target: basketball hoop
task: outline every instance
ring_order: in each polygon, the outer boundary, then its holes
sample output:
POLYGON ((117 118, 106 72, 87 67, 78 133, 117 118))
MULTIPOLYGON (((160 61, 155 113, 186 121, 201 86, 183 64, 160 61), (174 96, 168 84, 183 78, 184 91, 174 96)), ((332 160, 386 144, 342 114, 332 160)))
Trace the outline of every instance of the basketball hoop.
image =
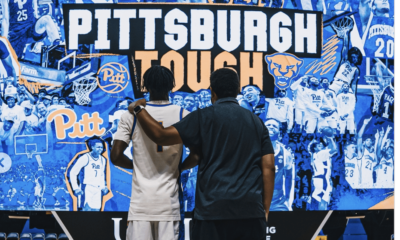
POLYGON ((377 112, 379 108, 380 99, 383 91, 390 83, 393 76, 383 76, 369 75, 365 75, 364 77, 367 83, 371 86, 371 90, 373 94, 374 97, 374 101, 373 112, 377 112))
POLYGON ((337 35, 339 38, 343 38, 346 36, 347 32, 351 30, 352 29, 354 25, 354 21, 350 18, 352 17, 345 16, 344 18, 339 19, 332 23, 331 24, 332 28, 334 29, 337 34, 337 35))
POLYGON ((28 159, 32 159, 33 155, 36 151, 34 150, 29 150, 28 149, 27 154, 28 159))
POLYGON ((92 77, 87 77, 89 78, 84 78, 73 82, 73 88, 75 96, 75 101, 80 105, 85 105, 91 102, 91 98, 90 100, 89 94, 95 90, 97 86, 97 83, 96 78, 92 77))

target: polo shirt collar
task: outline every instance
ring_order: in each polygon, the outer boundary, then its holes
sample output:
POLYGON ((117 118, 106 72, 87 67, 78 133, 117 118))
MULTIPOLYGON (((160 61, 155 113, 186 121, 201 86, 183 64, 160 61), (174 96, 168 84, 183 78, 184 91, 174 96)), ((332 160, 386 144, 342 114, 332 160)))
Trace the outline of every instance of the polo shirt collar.
POLYGON ((236 98, 230 97, 225 97, 227 98, 222 98, 217 100, 214 104, 218 104, 226 102, 229 102, 238 104, 238 102, 236 98))

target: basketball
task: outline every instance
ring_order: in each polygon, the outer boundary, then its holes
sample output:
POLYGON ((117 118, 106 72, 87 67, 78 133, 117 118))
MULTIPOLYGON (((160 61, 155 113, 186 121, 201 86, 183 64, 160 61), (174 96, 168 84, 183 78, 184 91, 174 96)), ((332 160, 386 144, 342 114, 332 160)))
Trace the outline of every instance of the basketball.
POLYGON ((321 129, 322 134, 328 137, 332 137, 333 135, 333 129, 330 127, 326 127, 321 129))

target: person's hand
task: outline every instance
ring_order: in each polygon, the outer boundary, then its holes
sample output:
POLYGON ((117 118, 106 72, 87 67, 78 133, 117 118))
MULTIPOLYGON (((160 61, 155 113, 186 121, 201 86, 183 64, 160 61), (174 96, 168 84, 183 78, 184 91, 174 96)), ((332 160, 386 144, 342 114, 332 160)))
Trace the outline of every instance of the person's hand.
POLYGON ((379 135, 382 139, 384 136, 384 131, 383 126, 380 132, 379 131, 379 135))
POLYGON ((132 103, 128 106, 128 111, 132 114, 134 114, 134 109, 135 107, 140 105, 144 107, 146 106, 146 99, 143 98, 143 99, 138 100, 132 103))
POLYGON ((388 134, 391 130, 392 129, 394 129, 389 125, 388 124, 387 129, 388 134))
POLYGON ((364 120, 363 124, 366 125, 367 125, 372 118, 371 116, 370 118, 368 118, 364 119, 364 120))
POLYGON ((83 191, 80 189, 78 189, 74 191, 75 195, 79 195, 77 196, 82 195, 83 195, 83 191))
POLYGON ((106 187, 103 189, 102 190, 103 195, 106 195, 109 191, 107 187, 106 187))

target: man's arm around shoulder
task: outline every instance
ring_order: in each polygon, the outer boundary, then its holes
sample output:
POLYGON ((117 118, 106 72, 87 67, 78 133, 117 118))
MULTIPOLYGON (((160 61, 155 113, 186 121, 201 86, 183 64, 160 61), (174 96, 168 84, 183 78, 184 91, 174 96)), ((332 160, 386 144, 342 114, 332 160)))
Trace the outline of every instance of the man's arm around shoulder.
MULTIPOLYGON (((168 146, 182 143, 182 140, 176 128, 172 126, 165 128, 161 125, 144 109, 139 112, 135 114, 143 130, 150 139, 158 145, 164 146, 168 146)), ((142 99, 130 104, 128 110, 134 115, 134 108, 140 105, 142 106, 146 106, 146 99, 142 99)))
POLYGON ((129 145, 125 142, 121 140, 114 140, 110 156, 111 158, 111 162, 115 165, 124 168, 129 169, 133 169, 133 163, 124 153, 125 150, 128 146, 129 145))

